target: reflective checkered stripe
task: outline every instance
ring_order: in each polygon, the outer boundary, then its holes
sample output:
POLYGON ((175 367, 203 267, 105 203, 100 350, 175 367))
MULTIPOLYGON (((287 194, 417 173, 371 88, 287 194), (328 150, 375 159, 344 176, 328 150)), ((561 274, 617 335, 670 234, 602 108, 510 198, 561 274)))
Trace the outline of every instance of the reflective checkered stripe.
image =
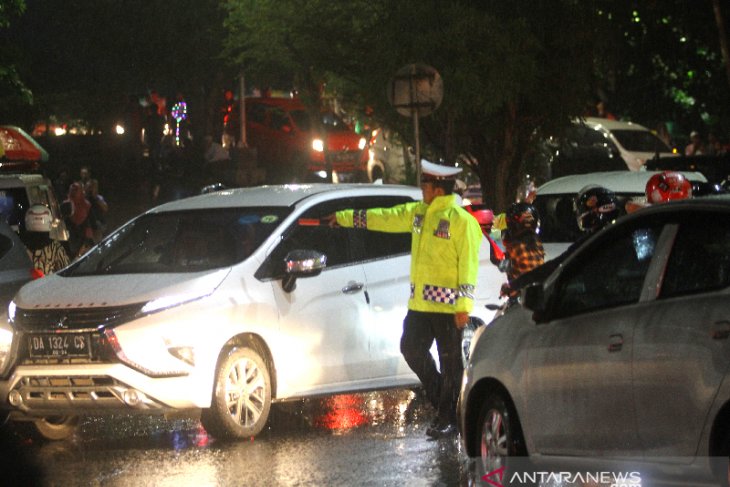
POLYGON ((423 300, 428 301, 448 304, 453 305, 455 304, 458 297, 458 292, 456 289, 438 286, 428 285, 424 285, 423 290, 423 300))
POLYGON ((459 297, 465 297, 474 300, 474 296, 475 286, 467 284, 463 284, 459 286, 459 297))
POLYGON ((361 209, 363 210, 353 210, 353 227, 356 228, 367 229, 367 210, 361 209))

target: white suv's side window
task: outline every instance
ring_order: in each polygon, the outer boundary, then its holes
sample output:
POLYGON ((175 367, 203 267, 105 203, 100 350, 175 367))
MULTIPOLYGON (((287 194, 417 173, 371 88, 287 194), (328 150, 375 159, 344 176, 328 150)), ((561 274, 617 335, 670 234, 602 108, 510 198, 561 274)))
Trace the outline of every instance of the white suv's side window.
MULTIPOLYGON (((284 258, 291 250, 315 250, 327 256, 327 268, 351 265, 360 262, 404 254, 410 252, 410 234, 397 234, 345 228, 331 228, 325 225, 300 225, 295 223, 285 233, 283 240, 272 252, 256 274, 257 279, 277 279, 284 275, 284 258)), ((406 197, 383 196, 385 197, 372 197, 350 198, 329 201, 313 207, 302 214, 301 219, 308 220, 317 220, 339 210, 354 208, 360 209, 380 207, 389 207, 412 200, 406 197)))

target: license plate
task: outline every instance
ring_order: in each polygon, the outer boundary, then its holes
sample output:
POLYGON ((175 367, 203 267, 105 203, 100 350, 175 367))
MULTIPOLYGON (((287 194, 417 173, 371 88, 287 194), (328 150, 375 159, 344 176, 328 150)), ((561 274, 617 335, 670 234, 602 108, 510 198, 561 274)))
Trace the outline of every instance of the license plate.
POLYGON ((31 357, 86 357, 90 356, 90 338, 89 334, 78 334, 61 333, 57 334, 36 334, 28 336, 28 345, 31 357))

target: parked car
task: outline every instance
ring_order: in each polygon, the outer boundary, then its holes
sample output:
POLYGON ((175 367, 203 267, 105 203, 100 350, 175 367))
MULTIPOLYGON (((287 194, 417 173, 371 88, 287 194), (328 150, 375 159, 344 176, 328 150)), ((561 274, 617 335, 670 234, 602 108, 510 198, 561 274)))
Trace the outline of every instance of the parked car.
MULTIPOLYGON (((0 408, 12 408, 11 420, 34 420, 45 437, 59 439, 70 435, 82 414, 119 412, 153 414, 201 410, 202 425, 215 437, 247 438, 258 434, 266 424, 272 402, 325 394, 418 385, 418 380, 401 357, 399 342, 409 294, 410 235, 335 228, 319 224, 320 218, 340 209, 390 206, 421 198, 419 188, 388 185, 323 185, 269 186, 213 192, 161 205, 127 223, 66 269, 23 287, 9 308, 14 337, 10 354, 0 369, 0 408)), ((489 260, 489 250, 483 245, 473 320, 488 321, 491 317, 484 304, 496 299, 503 278, 489 260)))
MULTIPOLYGON (((538 188, 533 202, 541 218, 540 236, 546 251, 546 258, 550 259, 559 255, 573 242, 577 240, 581 233, 577 225, 574 208, 574 201, 581 190, 588 185, 600 185, 614 192, 621 204, 625 205, 628 200, 633 200, 640 203, 646 201, 645 190, 647 181, 659 171, 622 171, 599 172, 566 176, 548 181, 538 188)), ((707 181, 704 175, 696 172, 682 172, 694 185, 707 181)))
POLYGON ((672 157, 678 155, 668 145, 647 128, 635 123, 592 117, 575 120, 561 137, 556 137, 546 140, 543 149, 547 158, 548 167, 547 171, 549 179, 568 175, 621 170, 637 171, 643 168, 647 161, 659 157, 672 157))
POLYGON ((60 208, 59 203, 50 180, 41 174, 29 173, 8 174, 2 173, 0 177, 0 220, 4 220, 17 232, 28 208, 36 203, 47 206, 51 211, 53 219, 50 235, 53 239, 63 241, 68 240, 69 235, 60 208))
POLYGON ((367 139, 354 132, 338 115, 331 111, 321 111, 318 116, 313 116, 298 98, 246 98, 246 127, 248 144, 257 150, 259 160, 270 174, 284 182, 289 182, 291 178, 296 176, 301 180, 316 176, 323 179, 330 165, 336 181, 342 182, 347 181, 362 182, 368 179, 368 162, 367 139))
POLYGON ((730 441, 730 196, 717 196, 672 202, 653 206, 625 216, 588 239, 543 283, 525 289, 523 306, 513 306, 505 314, 476 332, 460 395, 459 417, 464 446, 469 455, 480 457, 486 466, 510 461, 511 456, 528 456, 532 461, 633 459, 662 467, 670 465, 694 476, 712 471, 711 457, 723 457, 725 470, 717 473, 726 478, 730 441))

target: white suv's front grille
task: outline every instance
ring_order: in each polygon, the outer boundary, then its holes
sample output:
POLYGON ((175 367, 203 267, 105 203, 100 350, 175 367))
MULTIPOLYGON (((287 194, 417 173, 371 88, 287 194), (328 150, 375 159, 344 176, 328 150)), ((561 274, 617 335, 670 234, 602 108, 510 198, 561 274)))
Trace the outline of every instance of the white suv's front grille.
POLYGON ((137 303, 129 305, 109 307, 64 308, 40 309, 27 309, 17 308, 14 321, 14 326, 20 330, 26 331, 90 329, 97 329, 101 326, 105 327, 114 326, 127 322, 137 317, 144 303, 137 303))

